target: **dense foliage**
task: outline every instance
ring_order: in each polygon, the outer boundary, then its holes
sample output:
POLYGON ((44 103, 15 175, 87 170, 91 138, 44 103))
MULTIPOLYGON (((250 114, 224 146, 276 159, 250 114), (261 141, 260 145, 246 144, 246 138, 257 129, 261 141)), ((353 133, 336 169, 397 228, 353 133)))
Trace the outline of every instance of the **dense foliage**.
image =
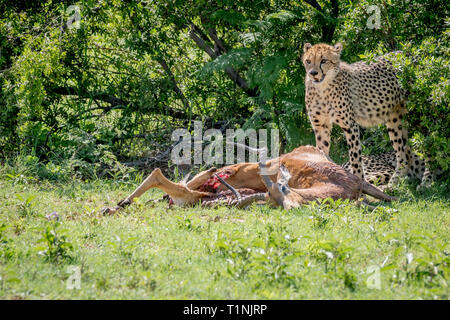
MULTIPOLYGON (((181 127, 192 129, 194 120, 201 120, 206 128, 280 128, 283 151, 288 151, 297 145, 314 142, 309 122, 304 110, 304 71, 300 58, 304 42, 343 42, 343 60, 350 62, 393 51, 403 51, 395 57, 400 71, 400 81, 409 92, 408 109, 409 134, 417 153, 431 158, 433 164, 448 169, 450 125, 449 120, 449 2, 444 0, 428 0, 348 1, 328 0, 280 1, 180 0, 158 1, 84 0, 76 2, 49 0, 41 2, 0 0, 0 156, 3 160, 14 159, 34 169, 33 174, 52 179, 70 178, 75 172, 83 178, 125 170, 123 163, 155 155, 171 146, 171 131, 181 127), (367 23, 375 17, 367 8, 375 4, 380 12, 380 28, 371 28, 367 23)), ((365 130, 365 152, 380 151, 391 148, 385 130, 365 130)), ((336 146, 346 146, 339 131, 335 136, 336 146)))

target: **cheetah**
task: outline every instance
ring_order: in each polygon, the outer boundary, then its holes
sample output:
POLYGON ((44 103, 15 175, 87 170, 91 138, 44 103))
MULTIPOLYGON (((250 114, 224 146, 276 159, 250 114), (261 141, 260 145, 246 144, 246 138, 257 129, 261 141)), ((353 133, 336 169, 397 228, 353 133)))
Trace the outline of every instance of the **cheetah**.
MULTIPOLYGON (((372 184, 381 185, 386 185, 394 173, 396 164, 396 157, 395 150, 391 152, 371 155, 363 155, 361 156, 363 167, 363 174, 366 181, 372 184)), ((434 177, 426 168, 425 161, 421 159, 413 153, 412 154, 415 167, 414 171, 411 171, 407 174, 409 178, 415 178, 420 180, 423 182, 423 186, 430 183, 434 177)), ((348 161, 341 165, 346 171, 351 172, 351 165, 348 161)), ((436 170, 435 174, 438 175, 442 172, 436 170)))
MULTIPOLYGON (((363 173, 365 181, 378 186, 386 186, 395 172, 396 160, 395 150, 391 152, 368 155, 363 155, 361 156, 363 168, 363 173)), ((444 171, 440 168, 430 171, 427 166, 425 161, 412 152, 412 161, 414 169, 409 171, 407 177, 413 179, 417 179, 422 182, 416 188, 419 192, 419 190, 430 187, 434 180, 442 178, 444 171)), ((341 165, 346 171, 351 172, 351 165, 349 160, 341 165)))
POLYGON ((344 132, 347 141, 351 172, 359 177, 364 179, 359 126, 368 127, 385 124, 396 155, 395 171, 389 180, 390 187, 397 182, 399 177, 407 175, 410 171, 415 169, 409 146, 406 127, 402 125, 402 119, 406 111, 404 93, 397 80, 394 68, 388 60, 381 58, 369 64, 363 61, 348 64, 340 60, 343 45, 339 43, 333 46, 325 44, 317 44, 313 46, 307 42, 304 46, 302 60, 306 70, 305 83, 305 100, 306 108, 316 139, 316 146, 322 150, 328 155, 330 146, 330 135, 333 123, 339 125, 344 132))
MULTIPOLYGON (((371 155, 362 155, 361 158, 363 170, 364 179, 368 182, 375 185, 383 185, 387 184, 394 173, 395 169, 396 161, 395 152, 386 153, 371 155)), ((351 172, 351 163, 348 161, 341 165, 346 171, 351 172)))

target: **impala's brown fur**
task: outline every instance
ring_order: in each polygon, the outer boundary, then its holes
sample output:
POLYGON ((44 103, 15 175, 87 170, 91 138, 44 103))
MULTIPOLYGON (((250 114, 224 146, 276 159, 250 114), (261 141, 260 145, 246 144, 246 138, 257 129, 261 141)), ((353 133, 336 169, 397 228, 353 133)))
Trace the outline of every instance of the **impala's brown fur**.
MULTIPOLYGON (((210 199, 219 194, 227 192, 227 186, 221 185, 212 192, 207 191, 205 187, 207 181, 212 178, 214 174, 221 174, 227 177, 226 181, 234 190, 245 189, 248 195, 248 188, 255 193, 254 199, 262 200, 261 193, 266 193, 265 199, 276 205, 281 205, 287 209, 301 205, 317 199, 334 198, 357 200, 365 193, 386 201, 390 201, 394 199, 358 177, 332 162, 328 156, 318 148, 310 146, 303 146, 295 149, 291 152, 271 160, 264 164, 252 163, 243 163, 227 166, 218 170, 214 168, 199 173, 193 179, 186 183, 174 183, 164 177, 160 169, 155 169, 135 191, 125 199, 120 202, 116 208, 104 210, 107 212, 112 213, 131 203, 134 198, 138 197, 151 188, 158 188, 166 192, 176 205, 189 205, 201 203, 203 199, 210 199), (277 169, 267 174, 260 170, 268 168, 277 169)), ((247 205, 253 199, 248 197, 243 200, 247 205)))

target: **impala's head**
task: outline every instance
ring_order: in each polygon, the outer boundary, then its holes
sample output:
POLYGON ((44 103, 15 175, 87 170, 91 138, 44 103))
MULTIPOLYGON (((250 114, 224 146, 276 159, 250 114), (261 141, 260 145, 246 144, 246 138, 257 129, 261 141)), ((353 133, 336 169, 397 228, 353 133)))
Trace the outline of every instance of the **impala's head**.
POLYGON ((332 46, 325 44, 317 44, 313 46, 309 43, 306 43, 303 50, 304 52, 302 59, 306 70, 306 75, 312 82, 317 84, 322 83, 325 79, 330 80, 335 77, 339 70, 340 56, 342 49, 342 45, 339 43, 334 46, 332 46))
MULTIPOLYGON (((266 187, 268 192, 268 196, 271 201, 271 203, 276 205, 281 206, 287 209, 298 207, 304 202, 303 198, 297 193, 292 191, 292 190, 288 185, 291 175, 287 168, 282 164, 279 169, 278 181, 274 182, 270 179, 268 175, 264 175, 261 170, 260 175, 263 182, 266 187)), ((266 165, 260 161, 259 166, 260 170, 265 169, 266 165)))

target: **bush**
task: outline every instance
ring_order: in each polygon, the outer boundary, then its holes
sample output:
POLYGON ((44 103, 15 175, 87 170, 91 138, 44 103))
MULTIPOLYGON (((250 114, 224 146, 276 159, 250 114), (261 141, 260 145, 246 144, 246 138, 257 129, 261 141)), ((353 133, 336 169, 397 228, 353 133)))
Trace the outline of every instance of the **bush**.
POLYGON ((396 62, 401 69, 400 78, 401 83, 408 93, 407 107, 408 111, 406 118, 409 125, 409 135, 416 153, 429 160, 432 167, 439 167, 445 170, 449 170, 450 140, 450 116, 449 111, 450 91, 450 50, 448 46, 450 39, 450 32, 444 32, 441 37, 430 37, 423 40, 419 45, 415 46, 410 43, 403 44, 403 53, 398 56, 396 62))
MULTIPOLYGON (((191 129, 193 120, 202 121, 205 127, 225 130, 229 128, 276 128, 280 130, 281 152, 287 152, 300 145, 315 143, 304 103, 304 69, 301 62, 302 46, 305 42, 344 42, 343 61, 354 62, 362 58, 403 49, 403 54, 398 56, 402 84, 410 92, 408 122, 415 151, 431 159, 433 165, 448 169, 448 55, 446 26, 450 7, 445 0, 337 1, 200 1, 176 1, 154 2, 144 5, 140 2, 103 2, 93 9, 89 0, 78 1, 82 18, 78 28, 61 28, 61 22, 67 21, 65 1, 50 0, 36 5, 16 4, 15 0, 0 3, 2 14, 0 21, 0 159, 24 160, 30 176, 54 180, 62 180, 74 177, 88 179, 116 174, 128 170, 119 163, 146 158, 169 148, 171 132, 180 127, 191 129), (373 4, 379 9, 381 24, 379 29, 369 28, 367 24, 371 14, 367 9, 373 4), (26 156, 34 157, 31 163, 26 156)), ((363 151, 381 151, 390 146, 387 135, 372 131, 366 131, 367 148, 363 151)), ((337 161, 345 152, 346 144, 341 131, 334 130, 331 154, 337 161)))

